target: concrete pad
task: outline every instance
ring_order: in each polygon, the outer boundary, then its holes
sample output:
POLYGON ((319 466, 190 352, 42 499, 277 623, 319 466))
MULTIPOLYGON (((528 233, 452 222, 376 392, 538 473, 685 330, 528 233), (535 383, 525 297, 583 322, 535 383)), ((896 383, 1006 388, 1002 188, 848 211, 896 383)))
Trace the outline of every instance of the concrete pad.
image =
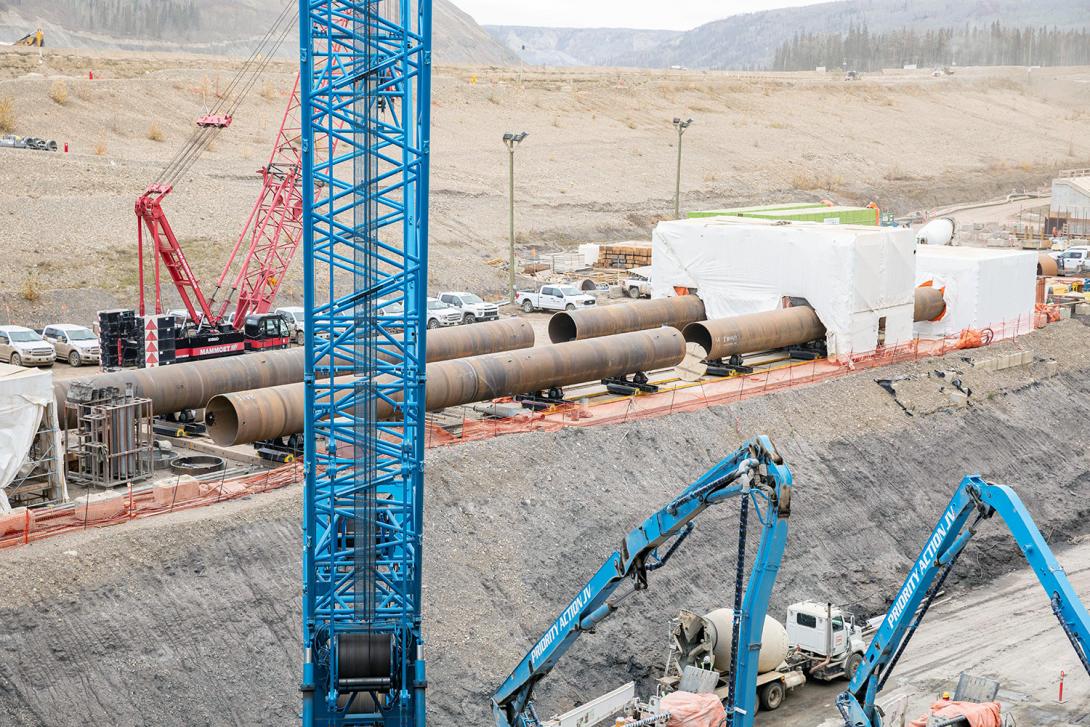
POLYGON ((120 516, 126 512, 129 500, 127 491, 108 491, 92 494, 79 498, 75 502, 75 515, 77 519, 89 522, 95 522, 112 519, 120 516))
POLYGON ((177 504, 197 498, 201 495, 199 481, 189 475, 183 475, 177 481, 157 484, 153 489, 154 502, 157 507, 168 507, 172 504, 177 504))

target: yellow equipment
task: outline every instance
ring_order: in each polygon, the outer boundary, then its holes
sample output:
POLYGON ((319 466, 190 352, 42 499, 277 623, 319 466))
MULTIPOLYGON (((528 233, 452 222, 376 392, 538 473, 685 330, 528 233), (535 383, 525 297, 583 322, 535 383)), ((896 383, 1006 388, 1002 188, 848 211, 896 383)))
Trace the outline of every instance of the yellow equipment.
POLYGON ((21 38, 14 43, 14 45, 21 46, 40 47, 44 47, 44 34, 41 28, 38 28, 35 32, 27 35, 21 38))

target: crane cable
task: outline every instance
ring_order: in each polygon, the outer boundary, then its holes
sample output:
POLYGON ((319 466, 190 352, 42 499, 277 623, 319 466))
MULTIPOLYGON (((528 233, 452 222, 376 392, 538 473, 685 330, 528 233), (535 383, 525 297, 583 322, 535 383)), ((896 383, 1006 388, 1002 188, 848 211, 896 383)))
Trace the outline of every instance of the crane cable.
MULTIPOLYGON (((291 23, 279 29, 286 16, 282 14, 240 71, 231 82, 217 103, 210 110, 211 114, 233 114, 241 104, 245 95, 253 86, 258 75, 264 70, 290 30, 291 23), (244 93, 231 96, 244 77, 248 79, 243 87, 244 93), (259 54, 264 55, 257 68, 252 67, 259 54), (271 35, 280 29, 279 37, 270 44, 271 35), (231 105, 224 109, 224 104, 231 99, 231 105)), ((217 126, 202 126, 195 130, 187 143, 161 174, 156 183, 173 186, 218 135, 222 128, 217 126)))
MULTIPOLYGON (((268 65, 295 25, 296 19, 294 2, 288 2, 239 70, 209 110, 209 115, 233 115, 268 65)), ((218 126, 199 126, 191 135, 185 144, 160 173, 154 182, 155 186, 173 186, 189 169, 196 160, 208 147, 223 128, 218 126)))

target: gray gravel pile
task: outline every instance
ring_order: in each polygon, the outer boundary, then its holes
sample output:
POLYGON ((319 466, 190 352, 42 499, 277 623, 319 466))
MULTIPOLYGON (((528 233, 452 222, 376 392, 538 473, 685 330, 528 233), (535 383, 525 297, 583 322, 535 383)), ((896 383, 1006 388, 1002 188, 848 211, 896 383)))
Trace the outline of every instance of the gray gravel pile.
MULTIPOLYGON (((1044 378, 1032 369, 998 373, 968 405, 910 417, 873 379, 959 366, 973 352, 883 369, 727 406, 616 426, 510 436, 429 452, 425 592, 431 722, 443 726, 489 724, 488 697, 546 626, 632 526, 755 432, 772 434, 794 472, 796 487, 788 550, 773 598, 774 615, 801 598, 829 599, 870 615, 883 609, 962 475, 974 472, 1015 485, 1045 533, 1058 548, 1082 531, 1090 472, 1085 455, 1090 437, 1081 422, 1090 396, 1084 326, 1071 322, 1025 338, 1019 344, 1058 361, 1060 373, 1044 378)), ((187 724, 293 724, 298 707, 299 489, 293 489, 224 507, 73 536, 0 555, 0 712, 15 725, 68 724, 187 724)), ((668 620, 678 608, 707 609, 728 602, 733 577, 734 509, 728 506, 709 511, 667 568, 652 574, 651 590, 627 599, 624 609, 575 646, 540 691, 542 713, 560 711, 629 680, 653 678, 665 654, 668 620)), ((948 587, 980 582, 1018 566, 1017 555, 998 522, 985 524, 948 587)))

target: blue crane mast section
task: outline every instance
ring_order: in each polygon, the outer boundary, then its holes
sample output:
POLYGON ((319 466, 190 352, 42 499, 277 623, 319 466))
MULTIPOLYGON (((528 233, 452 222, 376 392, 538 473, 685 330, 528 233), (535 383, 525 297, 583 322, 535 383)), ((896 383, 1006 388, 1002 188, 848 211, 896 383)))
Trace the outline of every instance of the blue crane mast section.
POLYGON ((422 727, 425 723, 425 677, 421 615, 421 547, 423 504, 423 455, 429 127, 431 51, 431 0, 300 0, 300 35, 306 357, 306 400, 303 577, 303 724, 308 725, 382 725, 386 727, 422 727), (374 414, 380 400, 394 406, 395 417, 380 422, 374 414))

